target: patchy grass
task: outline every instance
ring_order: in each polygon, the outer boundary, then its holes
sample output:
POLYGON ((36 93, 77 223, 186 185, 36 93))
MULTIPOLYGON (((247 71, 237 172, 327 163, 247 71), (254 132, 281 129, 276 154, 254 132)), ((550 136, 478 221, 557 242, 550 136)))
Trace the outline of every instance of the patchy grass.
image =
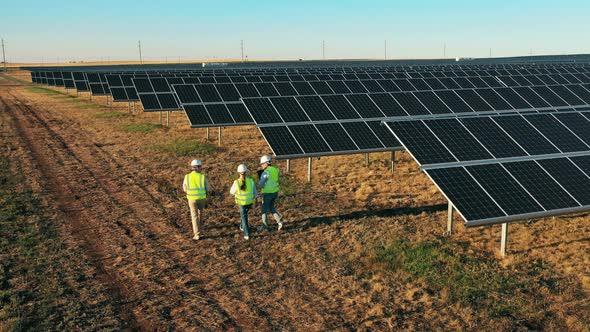
POLYGON ((176 157, 183 157, 199 155, 200 156, 213 154, 216 150, 216 148, 213 144, 201 142, 199 139, 181 137, 172 139, 164 143, 159 143, 150 145, 146 148, 151 151, 167 153, 176 157))
POLYGON ((0 254, 0 321, 0 331, 53 330, 119 330, 123 326, 116 316, 116 310, 93 284, 94 271, 87 263, 83 254, 60 240, 52 219, 47 216, 40 201, 30 189, 22 188, 23 178, 10 172, 9 161, 4 156, 0 156, 0 254))
POLYGON ((82 105, 76 106, 76 108, 81 109, 101 109, 102 107, 101 105, 95 104, 86 104, 82 105))
POLYGON ((583 299, 583 293, 570 291, 579 288, 576 281, 558 276, 546 262, 540 260, 516 262, 508 267, 503 267, 497 259, 472 252, 467 252, 460 246, 444 240, 427 241, 416 243, 412 243, 406 240, 399 240, 388 246, 378 248, 376 254, 377 260, 386 263, 387 269, 399 273, 406 282, 419 283, 426 292, 442 298, 449 302, 484 313, 491 318, 509 317, 522 323, 525 329, 540 330, 556 317, 548 309, 553 302, 550 295, 570 297, 572 301, 583 299))
POLYGON ((65 94, 64 93, 46 88, 38 87, 28 87, 27 90, 35 93, 39 93, 44 94, 50 96, 62 96, 65 94))
POLYGON ((157 129, 162 128, 162 125, 158 124, 146 123, 133 123, 129 124, 124 124, 119 126, 119 130, 130 133, 149 133, 157 129))
POLYGON ((105 119, 108 118, 122 118, 127 117, 130 115, 127 113, 117 112, 111 111, 107 111, 109 112, 105 112, 99 113, 94 115, 95 118, 105 119))

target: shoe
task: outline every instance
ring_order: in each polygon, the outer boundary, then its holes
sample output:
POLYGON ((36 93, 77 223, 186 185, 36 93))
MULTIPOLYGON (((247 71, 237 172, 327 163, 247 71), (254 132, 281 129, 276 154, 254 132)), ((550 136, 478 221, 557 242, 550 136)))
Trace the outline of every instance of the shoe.
POLYGON ((196 234, 193 238, 193 240, 198 240, 201 238, 197 235, 196 234))
POLYGON ((281 230, 283 227, 283 222, 279 222, 278 225, 278 230, 281 230))
POLYGON ((239 226, 240 231, 243 231, 243 228, 240 224, 240 228, 239 226))
POLYGON ((249 236, 244 236, 245 241, 246 240, 249 240, 249 236))

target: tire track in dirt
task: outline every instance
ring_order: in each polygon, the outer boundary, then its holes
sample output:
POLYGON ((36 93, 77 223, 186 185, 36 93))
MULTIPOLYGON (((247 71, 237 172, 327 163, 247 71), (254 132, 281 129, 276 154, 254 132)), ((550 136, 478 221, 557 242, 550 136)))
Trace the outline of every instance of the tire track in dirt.
MULTIPOLYGON (((87 243, 94 254, 94 260, 98 262, 113 259, 131 258, 141 250, 143 259, 147 256, 145 248, 131 252, 127 244, 120 245, 120 251, 110 255, 106 254, 109 250, 100 247, 92 238, 93 234, 86 234, 102 228, 93 227, 80 221, 89 217, 85 211, 83 204, 71 202, 67 194, 78 191, 69 184, 81 180, 80 174, 86 173, 87 183, 96 183, 100 189, 92 195, 96 195, 102 190, 107 204, 121 212, 115 219, 115 223, 128 238, 127 242, 132 241, 136 245, 139 238, 148 239, 150 243, 150 256, 157 257, 157 248, 166 248, 165 252, 174 260, 165 264, 158 263, 154 265, 172 266, 177 271, 176 278, 182 280, 182 276, 198 274, 198 268, 188 262, 184 252, 188 249, 177 246, 172 246, 162 243, 166 236, 158 235, 172 233, 176 240, 187 241, 179 236, 176 223, 167 222, 169 218, 157 218, 165 221, 151 222, 146 222, 136 210, 145 209, 149 215, 162 213, 165 209, 144 187, 134 184, 130 187, 140 187, 136 192, 148 197, 140 201, 146 202, 140 206, 129 201, 129 196, 121 195, 127 192, 120 187, 130 183, 122 184, 112 180, 112 176, 115 169, 119 175, 120 164, 106 152, 92 144, 86 146, 90 151, 79 156, 71 150, 75 148, 79 152, 79 146, 72 146, 48 126, 48 121, 43 120, 34 109, 22 104, 18 105, 21 114, 27 113, 25 117, 17 117, 19 121, 29 119, 29 127, 42 128, 53 141, 53 144, 46 142, 42 145, 51 148, 57 162, 65 172, 57 170, 44 159, 42 168, 51 170, 50 174, 43 174, 57 189, 58 200, 68 217, 79 221, 76 227, 73 231, 87 243), (160 211, 151 211, 150 205, 160 211), (144 225, 141 229, 136 228, 138 224, 144 225), (30 121, 34 118, 36 123, 31 125, 30 121), (90 165, 102 165, 98 169, 90 165), (172 226, 173 230, 165 229, 172 226)), ((218 316, 208 322, 204 322, 205 326, 216 326, 216 320, 225 323, 218 327, 229 328, 237 328, 239 324, 231 318, 230 314, 223 309, 221 305, 213 301, 213 297, 202 288, 196 289, 198 284, 193 282, 189 290, 178 283, 174 288, 167 285, 168 290, 176 288, 178 296, 192 293, 193 297, 205 299, 207 307, 216 309, 218 316)), ((236 294, 229 297, 226 291, 216 295, 221 298, 223 302, 238 305, 240 300, 236 294)), ((120 234, 111 233, 102 235, 102 239, 120 238, 120 234)), ((40 147, 30 148, 42 160, 40 147)), ((173 301, 167 293, 168 302, 177 303, 183 302, 181 297, 173 301)), ((251 308, 255 314, 261 311, 256 308, 251 308)), ((96 204, 92 208, 93 214, 97 211, 96 204)), ((122 303, 131 303, 138 300, 129 300, 122 303)), ((169 275, 171 271, 167 270, 168 278, 175 277, 169 275)), ((129 293, 129 290, 121 290, 121 293, 129 293)), ((79 141, 84 141, 84 137, 78 137, 79 141)), ((36 145, 30 139, 29 145, 36 145)), ((266 327, 271 328, 267 320, 266 327)), ((37 134, 35 140, 42 136, 37 134)), ((24 137, 28 134, 23 130, 24 137)), ((119 179, 127 178, 121 175, 119 179)), ((219 282, 224 279, 220 277, 219 282)))
MULTIPOLYGON (((67 220, 72 223, 68 228, 82 229, 89 224, 103 222, 114 218, 117 228, 107 228, 108 232, 98 233, 81 231, 77 232, 77 238, 81 240, 91 258, 96 262, 104 261, 109 252, 127 270, 132 264, 123 261, 124 257, 143 262, 135 265, 147 267, 146 271, 170 274, 169 268, 179 266, 158 254, 158 248, 151 248, 141 244, 140 238, 156 238, 155 234, 127 223, 140 224, 138 220, 125 217, 130 211, 118 211, 123 213, 113 215, 112 213, 123 206, 115 202, 100 181, 57 134, 33 110, 18 103, 14 103, 15 112, 3 97, 2 101, 16 121, 18 131, 38 163, 38 167, 67 220), (92 196, 94 205, 90 207, 80 201, 84 195, 92 196), (150 262, 150 258, 157 258, 165 261, 150 262)), ((138 291, 137 287, 132 286, 137 280, 121 278, 104 263, 98 263, 97 267, 101 273, 97 278, 104 282, 113 293, 113 301, 119 303, 124 320, 129 322, 131 328, 151 329, 156 327, 131 314, 131 305, 141 303, 147 298, 157 296, 163 297, 162 303, 181 303, 182 285, 161 285, 155 288, 153 284, 142 284, 148 291, 138 291), (176 296, 170 294, 170 290, 176 290, 176 296)), ((202 301, 219 312, 212 314, 210 325, 218 321, 226 321, 230 316, 208 298, 202 301)), ((159 305, 145 305, 142 311, 147 311, 159 305)), ((133 271, 135 275, 141 277, 142 271, 133 271)))

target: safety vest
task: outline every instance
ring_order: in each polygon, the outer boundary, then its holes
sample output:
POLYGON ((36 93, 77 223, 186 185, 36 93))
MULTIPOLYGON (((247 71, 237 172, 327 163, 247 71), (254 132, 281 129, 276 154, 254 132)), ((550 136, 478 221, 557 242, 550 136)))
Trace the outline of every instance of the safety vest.
POLYGON ((236 188, 235 196, 235 200, 236 204, 244 206, 249 205, 253 203, 255 198, 255 184, 253 179, 247 176, 245 180, 246 182, 246 186, 245 190, 241 191, 239 180, 234 180, 234 184, 236 188))
POLYGON ((267 175, 267 179, 263 188, 262 187, 262 192, 265 193, 275 193, 279 191, 279 169, 273 166, 269 166, 264 170, 263 174, 266 173, 267 175))
POLYGON ((187 199, 192 200, 201 200, 206 198, 205 175, 194 171, 185 176, 186 188, 186 194, 187 199))

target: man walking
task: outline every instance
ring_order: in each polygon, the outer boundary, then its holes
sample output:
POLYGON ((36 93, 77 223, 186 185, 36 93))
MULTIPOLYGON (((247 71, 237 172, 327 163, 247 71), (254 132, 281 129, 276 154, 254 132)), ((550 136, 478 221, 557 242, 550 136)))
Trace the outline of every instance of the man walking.
POLYGON ((206 203, 206 199, 209 188, 208 180, 204 174, 202 174, 202 164, 201 160, 195 159, 191 163, 192 172, 185 175, 183 183, 183 189, 186 194, 191 215, 191 219, 194 235, 193 239, 198 241, 201 235, 200 233, 203 229, 203 221, 205 220, 204 211, 206 203))
POLYGON ((283 219, 277 212, 274 206, 280 187, 280 180, 279 182, 280 173, 278 168, 271 165, 272 160, 269 155, 262 156, 260 161, 262 169, 263 170, 259 181, 258 187, 261 188, 262 194, 262 205, 261 209, 263 226, 264 230, 269 228, 267 212, 271 212, 278 225, 278 230, 281 230, 283 226, 283 219))

